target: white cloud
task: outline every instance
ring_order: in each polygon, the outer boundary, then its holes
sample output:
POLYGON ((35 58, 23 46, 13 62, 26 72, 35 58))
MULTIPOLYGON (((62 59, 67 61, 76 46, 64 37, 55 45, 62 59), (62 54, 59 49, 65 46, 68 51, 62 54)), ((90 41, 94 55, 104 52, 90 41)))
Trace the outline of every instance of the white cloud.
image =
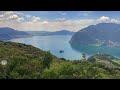
MULTIPOLYGON (((72 20, 67 20, 64 18, 58 18, 54 21, 48 21, 47 19, 43 18, 30 15, 19 12, 7 11, 3 12, 0 12, 0 27, 8 27, 18 30, 46 30, 51 31, 64 30, 62 29, 66 30, 77 31, 81 29, 82 28, 94 23, 96 21, 93 19, 88 19, 72 20), (22 21, 24 22, 21 22, 22 21)), ((62 12, 58 12, 62 15, 62 14, 63 13, 63 15, 65 15, 68 13, 62 12)))
POLYGON ((23 12, 13 12, 16 14, 26 18, 31 18, 32 16, 32 15, 21 13, 23 12))
POLYGON ((120 20, 118 19, 112 18, 105 16, 100 17, 98 20, 97 18, 98 23, 104 22, 107 23, 120 23, 120 20))
POLYGON ((57 18, 56 21, 60 21, 61 22, 65 21, 65 18, 57 18))
POLYGON ((31 18, 33 16, 29 15, 24 15, 28 18, 31 18))
POLYGON ((8 11, 0 11, 0 15, 4 14, 4 13, 8 11))
POLYGON ((22 17, 20 17, 12 11, 10 11, 6 12, 8 11, 5 12, 0 15, 0 19, 3 23, 3 20, 5 23, 5 21, 9 22, 14 21, 18 21, 19 22, 24 20, 24 18, 22 17))
POLYGON ((43 21, 42 24, 46 24, 50 22, 47 21, 43 21))
POLYGON ((64 16, 65 15, 67 15, 67 12, 61 11, 57 11, 57 13, 64 16))
POLYGON ((80 20, 82 19, 78 20, 67 20, 64 18, 58 18, 54 21, 49 21, 46 19, 30 15, 23 14, 23 13, 9 11, 7 12, 3 12, 1 13, 0 11, 0 27, 8 27, 18 30, 39 30, 37 31, 42 30, 53 31, 66 30, 77 31, 84 27, 94 23, 96 21, 93 19, 84 19, 80 20), (29 19, 28 21, 25 19, 29 19), (23 21, 25 22, 20 22, 23 21))
MULTIPOLYGON (((8 27, 19 30, 42 30, 53 31, 66 30, 77 31, 87 26, 102 22, 109 22, 116 23, 120 23, 120 19, 112 18, 111 18, 107 16, 102 16, 97 19, 77 19, 75 20, 63 18, 58 18, 54 21, 49 21, 45 18, 38 17, 26 14, 20 12, 4 11, 5 12, 0 12, 0 27, 8 27)), ((83 15, 87 16, 87 15, 89 12, 90 11, 86 11, 82 13, 83 15)), ((58 12, 60 15, 66 12, 58 12)))
POLYGON ((53 31, 66 30, 77 31, 81 29, 82 28, 94 23, 96 21, 92 19, 85 19, 83 20, 66 20, 62 22, 55 21, 53 22, 44 21, 38 22, 35 23, 31 21, 32 22, 25 22, 21 24, 22 30, 42 30, 53 31))
POLYGON ((10 15, 15 13, 13 11, 9 11, 4 13, 6 14, 4 15, 10 15))
POLYGON ((20 18, 18 18, 17 21, 23 21, 25 19, 22 17, 20 18))
POLYGON ((18 21, 21 21, 25 19, 22 17, 18 17, 20 16, 14 14, 10 16, 6 19, 18 21))
POLYGON ((0 12, 0 27, 9 27, 14 29, 21 30, 21 25, 19 24, 23 23, 21 21, 25 20, 23 19, 25 18, 21 17, 14 12, 12 11, 3 11, 5 12, 0 12))
POLYGON ((86 17, 87 16, 91 15, 92 12, 95 12, 93 11, 80 11, 80 17, 82 15, 86 17))
POLYGON ((33 16, 32 19, 33 22, 37 22, 40 21, 40 17, 37 17, 33 16))
POLYGON ((103 16, 98 19, 97 20, 101 22, 109 22, 110 18, 106 16, 103 16))
POLYGON ((111 19, 111 22, 114 23, 120 23, 120 21, 116 19, 111 19))
POLYGON ((4 16, 5 15, 0 15, 0 18, 3 18, 4 16))
POLYGON ((9 15, 8 19, 14 19, 18 18, 18 16, 14 14, 10 16, 9 15))
POLYGON ((19 15, 24 16, 25 14, 21 12, 14 11, 15 14, 19 15))

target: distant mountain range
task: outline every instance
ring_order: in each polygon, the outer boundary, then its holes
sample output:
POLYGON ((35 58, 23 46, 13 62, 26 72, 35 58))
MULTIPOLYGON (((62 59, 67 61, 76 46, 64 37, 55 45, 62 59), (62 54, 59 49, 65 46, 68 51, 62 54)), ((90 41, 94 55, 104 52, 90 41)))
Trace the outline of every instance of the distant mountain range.
POLYGON ((18 31, 11 28, 6 27, 4 28, 0 28, 0 40, 7 40, 15 38, 24 37, 28 36, 29 34, 23 31, 18 31))
POLYGON ((81 45, 79 44, 92 44, 105 45, 113 47, 118 46, 120 46, 120 24, 110 23, 98 23, 100 24, 92 25, 91 25, 87 27, 80 30, 73 35, 70 41, 71 46, 73 44, 81 45))
POLYGON ((70 31, 66 30, 63 30, 59 31, 52 32, 46 31, 27 31, 27 33, 33 36, 43 36, 56 35, 73 35, 75 32, 70 31))
POLYGON ((43 36, 56 35, 73 35, 75 32, 70 31, 66 30, 57 31, 55 32, 41 31, 20 31, 12 29, 13 28, 3 27, 5 28, 0 28, 0 40, 9 40, 15 38, 27 37, 34 36, 43 36))

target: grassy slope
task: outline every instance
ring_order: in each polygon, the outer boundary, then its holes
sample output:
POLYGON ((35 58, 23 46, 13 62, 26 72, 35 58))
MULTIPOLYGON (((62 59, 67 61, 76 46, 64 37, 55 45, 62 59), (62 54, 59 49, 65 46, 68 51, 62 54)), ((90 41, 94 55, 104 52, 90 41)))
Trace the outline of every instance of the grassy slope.
POLYGON ((98 61, 91 62, 90 60, 83 60, 85 59, 78 61, 64 61, 56 57, 48 52, 41 50, 30 45, 27 45, 19 43, 5 42, 0 42, 0 61, 3 60, 3 59, 8 61, 8 63, 6 66, 2 66, 0 63, 0 79, 4 78, 11 79, 42 79, 40 78, 49 79, 73 79, 71 78, 78 79, 86 79, 90 78, 95 79, 104 78, 102 79, 113 78, 120 78, 120 69, 118 61, 117 60, 117 64, 112 62, 112 66, 113 65, 117 67, 109 67, 109 64, 106 68, 106 65, 100 64, 102 63, 109 62, 113 61, 116 62, 116 58, 110 57, 106 55, 102 55, 95 56, 97 55, 92 56, 98 61), (50 61, 52 58, 52 60, 49 64, 49 59, 50 61), (47 67, 44 66, 47 65, 47 67), (100 63, 98 63, 99 61, 100 63))
MULTIPOLYGON (((22 43, 8 42, 3 43, 5 42, 0 42, 0 60, 4 59, 8 60, 8 61, 14 57, 17 57, 15 56, 20 57, 25 57, 31 59, 40 58, 38 59, 43 59, 45 56, 46 52, 37 48, 30 45, 20 44, 22 43)), ((52 55, 54 59, 52 60, 56 61, 57 59, 57 61, 61 60, 51 54, 51 57, 52 55)))
POLYGON ((112 61, 117 63, 120 64, 120 60, 113 59, 112 61))
MULTIPOLYGON (((6 42, 0 42, 0 62, 3 60, 7 60, 8 63, 7 66, 5 66, 6 69, 8 74, 7 78, 41 78, 40 76, 42 71, 44 70, 43 61, 49 59, 53 58, 52 59, 52 62, 56 62, 59 63, 63 61, 61 60, 50 53, 39 49, 34 47, 30 45, 20 44, 22 43, 6 42), (38 77, 36 76, 38 73, 38 77)), ((0 64, 0 78, 4 78, 4 66, 3 66, 0 64)), ((47 64, 46 62, 45 64, 47 64)))
POLYGON ((89 58, 90 61, 95 62, 99 62, 105 65, 110 66, 115 66, 120 67, 120 60, 110 55, 104 54, 97 54, 89 58), (94 60, 94 61, 91 60, 95 59, 94 60))

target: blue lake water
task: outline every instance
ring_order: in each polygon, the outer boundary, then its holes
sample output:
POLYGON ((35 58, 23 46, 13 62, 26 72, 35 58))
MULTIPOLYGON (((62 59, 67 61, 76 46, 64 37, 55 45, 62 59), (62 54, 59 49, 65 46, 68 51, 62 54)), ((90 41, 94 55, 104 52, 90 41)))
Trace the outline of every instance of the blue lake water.
POLYGON ((18 42, 32 45, 36 47, 46 51, 50 50, 51 53, 56 56, 60 58, 70 59, 71 60, 78 60, 82 58, 82 57, 81 53, 76 51, 77 50, 72 49, 69 43, 69 41, 72 36, 70 35, 56 35, 52 36, 35 36, 27 38, 20 38, 9 40, 13 42, 18 42), (64 50, 64 53, 59 53, 60 50, 64 50))
POLYGON ((32 45, 36 47, 46 51, 50 50, 51 53, 56 56, 60 58, 63 58, 71 60, 80 60, 82 57, 82 53, 86 53, 87 54, 87 58, 88 57, 94 54, 99 53, 104 53, 112 55, 118 57, 120 57, 120 48, 114 48, 101 46, 89 45, 84 46, 86 45, 73 46, 71 47, 70 43, 69 45, 69 40, 70 40, 72 36, 70 35, 55 35, 53 36, 36 36, 25 38, 19 38, 10 40, 10 41, 15 42, 16 42, 32 45), (60 50, 64 50, 64 53, 59 53, 60 50))

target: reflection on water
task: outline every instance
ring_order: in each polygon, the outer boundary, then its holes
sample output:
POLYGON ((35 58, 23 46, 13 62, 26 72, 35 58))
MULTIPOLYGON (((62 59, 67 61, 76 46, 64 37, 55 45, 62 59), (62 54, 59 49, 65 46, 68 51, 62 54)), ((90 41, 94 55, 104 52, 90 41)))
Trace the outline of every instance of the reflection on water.
POLYGON ((80 60, 82 57, 82 53, 86 53, 87 54, 87 58, 88 57, 94 54, 99 53, 104 53, 112 55, 118 57, 120 57, 120 48, 114 48, 102 46, 90 45, 70 45, 70 43, 69 42, 72 36, 70 35, 56 35, 52 36, 36 36, 25 38, 20 38, 9 40, 13 42, 18 42, 32 45, 43 50, 48 51, 48 50, 51 51, 52 54, 60 58, 63 58, 71 60, 80 60), (64 50, 64 53, 59 53, 60 50, 64 50))
POLYGON ((43 50, 48 51, 48 50, 54 55, 60 58, 63 58, 71 60, 80 60, 82 58, 82 54, 79 52, 78 52, 71 48, 70 43, 69 45, 69 40, 70 40, 72 36, 70 35, 56 35, 52 36, 36 36, 25 38, 20 38, 9 40, 13 42, 18 42, 32 45, 43 50), (59 53, 60 50, 64 50, 64 53, 59 53))
POLYGON ((114 47, 101 46, 91 45, 73 45, 72 43, 71 47, 75 50, 82 53, 85 53, 89 56, 93 55, 97 53, 103 53, 107 54, 120 58, 120 48, 114 47))

